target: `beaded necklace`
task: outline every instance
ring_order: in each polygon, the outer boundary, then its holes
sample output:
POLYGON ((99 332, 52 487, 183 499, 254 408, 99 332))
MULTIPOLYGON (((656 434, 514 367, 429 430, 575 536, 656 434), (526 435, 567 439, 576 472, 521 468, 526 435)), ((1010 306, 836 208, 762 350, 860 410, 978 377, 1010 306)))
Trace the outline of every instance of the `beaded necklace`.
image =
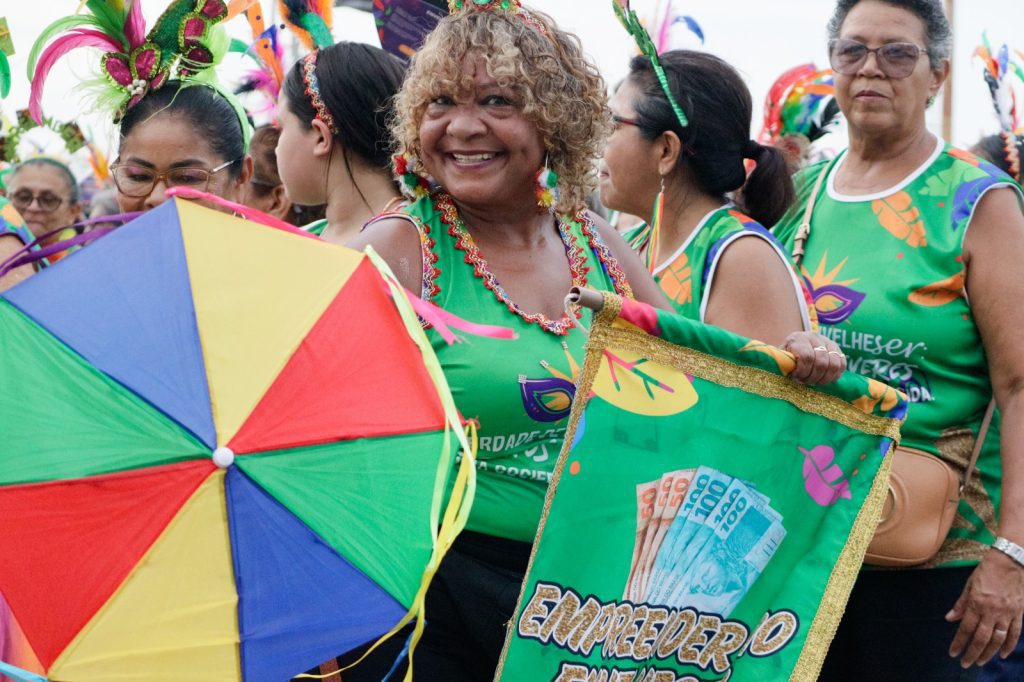
MULTIPOLYGON (((545 330, 556 335, 567 335, 569 330, 576 325, 576 320, 582 316, 578 311, 571 315, 567 311, 560 319, 552 320, 541 313, 527 313, 518 304, 514 302, 489 269, 486 261, 470 235, 449 194, 442 193, 437 197, 436 206, 440 211, 442 221, 447 225, 449 234, 455 239, 455 247, 465 253, 465 262, 473 266, 474 273, 495 296, 502 303, 513 313, 529 323, 538 325, 545 330)), ((586 258, 582 248, 576 243, 561 219, 556 219, 557 227, 566 252, 573 286, 585 287, 587 282, 586 258)))

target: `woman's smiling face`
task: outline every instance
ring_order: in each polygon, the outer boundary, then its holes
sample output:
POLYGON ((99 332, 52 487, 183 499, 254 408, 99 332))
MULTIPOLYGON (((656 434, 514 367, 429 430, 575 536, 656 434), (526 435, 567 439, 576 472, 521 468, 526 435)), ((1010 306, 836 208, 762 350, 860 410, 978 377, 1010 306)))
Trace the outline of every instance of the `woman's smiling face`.
POLYGON ((463 64, 464 74, 472 76, 473 86, 470 92, 438 92, 425 109, 419 128, 419 139, 423 164, 433 178, 438 182, 458 201, 469 204, 485 205, 507 201, 533 201, 534 177, 544 162, 544 146, 536 126, 524 116, 514 91, 510 88, 500 86, 487 72, 484 59, 470 56, 463 64))

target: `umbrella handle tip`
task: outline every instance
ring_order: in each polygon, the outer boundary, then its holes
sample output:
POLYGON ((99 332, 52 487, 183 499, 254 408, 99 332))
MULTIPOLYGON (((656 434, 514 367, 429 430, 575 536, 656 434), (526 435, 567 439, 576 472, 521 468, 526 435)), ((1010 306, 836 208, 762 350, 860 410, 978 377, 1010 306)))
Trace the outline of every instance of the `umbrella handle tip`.
POLYGON ((232 465, 235 458, 235 454, 230 448, 221 446, 215 449, 212 455, 213 463, 220 468, 226 469, 232 465))

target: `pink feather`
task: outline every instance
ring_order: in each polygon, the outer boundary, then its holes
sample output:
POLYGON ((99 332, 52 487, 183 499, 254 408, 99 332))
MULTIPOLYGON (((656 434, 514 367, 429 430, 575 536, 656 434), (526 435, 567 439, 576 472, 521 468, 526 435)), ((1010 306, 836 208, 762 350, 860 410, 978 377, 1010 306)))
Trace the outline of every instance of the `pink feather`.
POLYGON ((125 35, 131 48, 137 47, 145 42, 146 32, 146 24, 142 9, 142 4, 141 0, 127 0, 132 3, 124 25, 125 35))
POLYGON ((29 104, 29 110, 32 117, 37 123, 42 124, 41 96, 45 80, 50 70, 57 61, 72 50, 82 47, 95 47, 108 52, 120 52, 122 48, 120 44, 102 32, 91 29, 75 29, 51 43, 45 50, 38 61, 31 88, 29 104))

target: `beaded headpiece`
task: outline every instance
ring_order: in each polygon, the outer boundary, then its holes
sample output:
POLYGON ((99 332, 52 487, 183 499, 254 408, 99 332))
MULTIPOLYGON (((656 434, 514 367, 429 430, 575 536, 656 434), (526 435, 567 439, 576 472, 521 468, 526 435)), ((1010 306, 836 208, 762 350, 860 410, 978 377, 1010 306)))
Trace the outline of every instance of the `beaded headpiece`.
MULTIPOLYGON (((1021 181, 1021 168, 1019 150, 1019 137, 1017 133, 1023 122, 1018 103, 1012 75, 1024 84, 1024 67, 1011 57, 1009 47, 1004 43, 997 52, 993 51, 985 34, 983 32, 983 44, 975 50, 974 55, 982 61, 984 67, 983 76, 990 92, 994 109, 1001 128, 1005 160, 1012 176, 1017 180, 1021 181)), ((1024 53, 1017 52, 1017 55, 1024 59, 1024 53)))
POLYGON ((615 13, 621 24, 634 39, 641 53, 649 58, 653 70, 680 125, 685 128, 689 125, 687 117, 676 100, 669 85, 665 71, 661 64, 657 49, 651 37, 638 18, 635 11, 630 8, 628 0, 612 0, 615 13))

